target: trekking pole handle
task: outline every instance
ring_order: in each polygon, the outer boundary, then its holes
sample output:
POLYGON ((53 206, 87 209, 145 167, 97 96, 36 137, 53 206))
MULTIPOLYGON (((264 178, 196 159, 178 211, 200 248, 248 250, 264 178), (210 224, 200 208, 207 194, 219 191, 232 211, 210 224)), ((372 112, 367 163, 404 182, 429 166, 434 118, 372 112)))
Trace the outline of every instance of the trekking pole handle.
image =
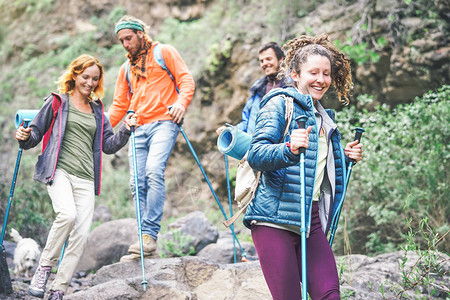
MULTIPOLYGON (((362 133, 366 131, 362 128, 360 127, 356 127, 354 128, 355 132, 355 136, 354 141, 356 141, 357 139, 358 143, 359 143, 362 137, 362 133)), ((355 160, 351 159, 352 162, 355 163, 356 163, 355 160)))
MULTIPOLYGON (((303 115, 296 117, 295 120, 296 121, 299 128, 300 129, 305 129, 306 125, 307 117, 304 115, 303 115)), ((304 154, 306 149, 304 147, 300 147, 302 148, 299 148, 299 152, 304 154)))
MULTIPOLYGON (((183 122, 184 118, 183 117, 179 123, 176 124, 180 126, 184 123, 183 122)), ((174 105, 171 105, 166 108, 170 111, 173 106, 174 105)))
POLYGON ((364 129, 360 127, 356 127, 355 129, 354 127, 355 132, 355 136, 354 140, 358 140, 358 144, 360 142, 362 135, 362 133, 366 132, 365 131, 364 129))
MULTIPOLYGON (((127 115, 132 114, 136 113, 135 112, 134 110, 128 110, 127 113, 127 115)), ((130 126, 130 131, 133 132, 135 131, 135 126, 130 126)))
POLYGON ((31 122, 31 119, 23 119, 23 128, 27 128, 28 127, 30 122, 31 122))

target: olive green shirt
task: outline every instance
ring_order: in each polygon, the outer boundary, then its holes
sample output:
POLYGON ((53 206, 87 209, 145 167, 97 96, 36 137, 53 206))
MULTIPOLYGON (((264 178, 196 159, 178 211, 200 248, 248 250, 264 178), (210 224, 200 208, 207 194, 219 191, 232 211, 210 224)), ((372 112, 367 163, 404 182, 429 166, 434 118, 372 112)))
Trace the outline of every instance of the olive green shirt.
POLYGON ((96 128, 96 123, 94 113, 83 113, 75 108, 71 101, 69 101, 69 110, 68 117, 60 154, 59 157, 57 167, 64 170, 68 173, 83 179, 94 181, 94 168, 93 145, 96 128))

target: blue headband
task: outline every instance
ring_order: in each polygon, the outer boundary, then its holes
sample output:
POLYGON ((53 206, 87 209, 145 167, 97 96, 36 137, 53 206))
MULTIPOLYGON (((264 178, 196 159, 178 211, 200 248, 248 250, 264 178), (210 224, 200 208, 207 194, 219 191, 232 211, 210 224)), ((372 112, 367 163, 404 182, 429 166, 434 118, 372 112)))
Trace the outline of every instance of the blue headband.
POLYGON ((118 23, 115 28, 115 34, 117 34, 120 30, 125 29, 133 29, 141 31, 145 31, 144 30, 143 26, 139 23, 135 21, 122 21, 118 23))

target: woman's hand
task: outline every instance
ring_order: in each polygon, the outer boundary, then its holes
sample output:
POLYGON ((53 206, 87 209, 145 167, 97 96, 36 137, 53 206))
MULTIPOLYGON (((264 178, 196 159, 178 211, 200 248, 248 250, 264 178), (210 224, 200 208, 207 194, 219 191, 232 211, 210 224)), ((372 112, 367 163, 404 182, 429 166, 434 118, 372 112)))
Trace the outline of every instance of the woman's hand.
POLYGON ((363 148, 362 150, 363 145, 356 140, 347 144, 344 150, 345 154, 348 158, 352 159, 356 162, 360 161, 362 158, 363 148))
POLYGON ((298 155, 299 153, 299 148, 308 148, 309 144, 309 135, 312 129, 311 125, 306 129, 294 129, 291 134, 290 137, 290 149, 294 154, 298 155))
POLYGON ((31 134, 31 128, 25 128, 22 126, 20 126, 16 131, 15 138, 18 140, 26 141, 30 136, 31 134))
POLYGON ((137 127, 137 114, 135 113, 131 113, 127 115, 124 122, 127 129, 130 130, 131 126, 137 127))

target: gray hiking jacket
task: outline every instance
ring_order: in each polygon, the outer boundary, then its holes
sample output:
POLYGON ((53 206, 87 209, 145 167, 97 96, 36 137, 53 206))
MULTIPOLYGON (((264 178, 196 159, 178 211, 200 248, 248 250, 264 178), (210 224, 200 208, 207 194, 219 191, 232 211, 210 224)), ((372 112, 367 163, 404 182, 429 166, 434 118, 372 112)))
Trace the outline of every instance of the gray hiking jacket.
MULTIPOLYGON (((19 141, 19 145, 26 150, 34 147, 40 143, 44 136, 51 126, 53 118, 53 111, 57 110, 56 116, 54 122, 48 141, 44 141, 43 152, 38 158, 35 168, 33 179, 48 184, 52 184, 62 143, 64 136, 69 110, 69 99, 67 94, 60 95, 53 93, 45 99, 45 103, 31 123, 29 127, 32 129, 30 137, 25 141, 19 141)), ((116 152, 126 145, 131 133, 123 124, 115 134, 108 119, 104 116, 104 110, 102 100, 97 100, 90 103, 94 113, 97 127, 94 138, 93 150, 94 160, 94 174, 95 194, 100 195, 101 185, 102 151, 107 154, 112 154, 116 152)))

